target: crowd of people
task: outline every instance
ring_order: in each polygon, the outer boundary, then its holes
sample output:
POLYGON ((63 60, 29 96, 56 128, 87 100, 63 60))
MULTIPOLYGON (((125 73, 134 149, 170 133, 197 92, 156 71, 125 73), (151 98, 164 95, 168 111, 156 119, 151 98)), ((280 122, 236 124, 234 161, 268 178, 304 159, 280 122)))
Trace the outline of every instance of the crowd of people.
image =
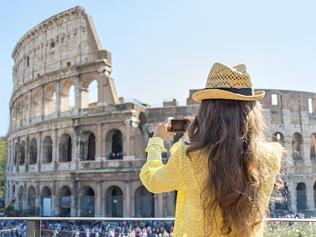
MULTIPOLYGON (((41 221, 41 230, 42 236, 55 237, 63 236, 64 237, 173 237, 174 221, 153 221, 124 221, 116 222, 100 221, 96 222, 78 221, 41 221)), ((26 221, 10 221, 4 220, 0 222, 0 237, 26 237, 26 221)), ((278 214, 277 213, 271 216, 275 218, 304 218, 304 214, 298 212, 296 213, 288 213, 284 215, 278 214)))
MULTIPOLYGON (((41 226, 41 236, 54 237, 60 236, 67 237, 173 237, 173 227, 174 229, 173 221, 134 221, 112 222, 106 222, 102 221, 96 222, 89 222, 51 221, 42 221, 41 226)), ((0 221, 0 237, 26 237, 26 221, 0 221)))

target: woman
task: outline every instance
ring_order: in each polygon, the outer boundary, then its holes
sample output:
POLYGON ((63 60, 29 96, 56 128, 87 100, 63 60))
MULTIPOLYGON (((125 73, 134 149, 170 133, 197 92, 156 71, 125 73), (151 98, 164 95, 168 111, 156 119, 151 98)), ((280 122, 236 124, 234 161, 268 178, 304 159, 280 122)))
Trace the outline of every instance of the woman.
POLYGON ((165 151, 163 141, 171 138, 175 134, 166 130, 170 123, 170 118, 158 125, 152 138, 149 139, 146 149, 148 153, 147 160, 140 173, 140 178, 144 185, 149 191, 155 193, 178 190, 174 233, 174 237, 217 236, 233 236, 244 237, 263 236, 263 223, 268 205, 269 199, 275 183, 275 179, 280 170, 283 147, 278 143, 267 143, 264 138, 261 106, 258 101, 264 97, 264 91, 253 92, 250 78, 244 65, 238 65, 233 68, 229 68, 216 62, 210 71, 205 88, 194 93, 192 99, 201 103, 199 109, 188 130, 188 143, 181 140, 175 143, 170 149, 171 155, 166 166, 161 161, 161 152, 165 151))

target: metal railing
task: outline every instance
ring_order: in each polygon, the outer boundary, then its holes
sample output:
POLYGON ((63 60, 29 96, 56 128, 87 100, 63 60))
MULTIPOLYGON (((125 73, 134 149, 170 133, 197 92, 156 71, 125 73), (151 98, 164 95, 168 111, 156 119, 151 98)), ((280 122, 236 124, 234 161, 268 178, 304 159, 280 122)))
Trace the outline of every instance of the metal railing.
MULTIPOLYGON (((148 217, 150 218, 132 217, 128 218, 114 217, 0 217, 0 237, 4 236, 24 236, 28 237, 51 236, 89 236, 93 237, 102 236, 115 236, 108 234, 104 234, 98 235, 94 233, 87 234, 87 231, 81 231, 59 230, 46 227, 53 223, 61 223, 66 224, 76 223, 77 226, 83 225, 90 226, 94 226, 99 223, 106 223, 115 226, 115 225, 127 223, 131 224, 132 222, 137 223, 144 223, 148 222, 155 223, 161 222, 173 225, 175 218, 156 218, 148 217), (21 221, 25 222, 24 226, 26 227, 22 235, 19 228, 13 226, 12 228, 1 229, 1 223, 4 222, 14 221, 21 221), (21 233, 15 235, 11 235, 17 231, 21 233), (5 234, 10 232, 10 234, 5 234)), ((266 221, 265 232, 264 237, 268 237, 285 236, 289 237, 293 236, 316 236, 316 218, 304 218, 300 219, 296 218, 267 218, 266 221)), ((116 236, 132 236, 128 234, 128 235, 114 235, 116 236)))

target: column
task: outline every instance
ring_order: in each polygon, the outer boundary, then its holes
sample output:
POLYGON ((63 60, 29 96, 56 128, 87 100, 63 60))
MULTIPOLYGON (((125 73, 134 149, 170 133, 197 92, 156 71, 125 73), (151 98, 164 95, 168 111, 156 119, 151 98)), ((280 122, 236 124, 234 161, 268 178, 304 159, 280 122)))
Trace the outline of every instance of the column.
POLYGON ((32 121, 32 105, 33 107, 32 98, 32 89, 29 93, 29 109, 28 113, 29 113, 28 119, 28 123, 29 125, 32 121))
POLYGON ((313 180, 309 179, 308 179, 306 183, 306 187, 307 203, 307 207, 309 210, 313 210, 315 209, 314 202, 314 193, 313 184, 313 180))
POLYGON ((96 187, 95 204, 95 217, 101 217, 102 215, 102 181, 97 181, 96 183, 96 187))
POLYGON ((305 137, 303 141, 303 150, 304 162, 306 166, 311 166, 310 153, 310 147, 309 138, 307 137, 305 137))
POLYGON ((53 140, 53 147, 52 162, 54 166, 54 170, 57 171, 58 164, 59 158, 59 151, 58 149, 59 145, 58 147, 59 142, 58 137, 58 131, 59 130, 55 129, 53 135, 54 139, 53 140))
POLYGON ((80 134, 81 134, 79 126, 75 126, 77 127, 74 127, 74 133, 73 131, 74 137, 74 144, 73 142, 74 148, 74 152, 75 156, 73 158, 71 162, 74 162, 76 171, 79 167, 80 155, 80 134))
POLYGON ((293 180, 289 180, 289 187, 288 185, 290 192, 290 202, 291 200, 290 206, 290 210, 294 212, 296 212, 297 211, 296 200, 297 197, 295 196, 297 195, 296 190, 296 186, 293 180))
POLYGON ((80 113, 82 105, 81 106, 82 96, 82 90, 81 79, 79 75, 74 81, 75 91, 75 113, 80 113))
POLYGON ((60 81, 57 81, 56 84, 56 102, 55 106, 56 104, 55 111, 58 118, 60 116, 61 106, 61 92, 60 94, 61 90, 60 92, 61 88, 60 81))
POLYGON ((126 217, 131 217, 132 215, 131 207, 132 205, 131 188, 131 184, 130 180, 126 180, 128 181, 125 181, 125 192, 123 206, 124 210, 123 211, 123 216, 126 217))
POLYGON ((103 73, 99 73, 97 77, 98 87, 98 101, 97 106, 104 106, 106 105, 105 92, 105 79, 106 79, 103 73))
POLYGON ((54 216, 58 216, 59 214, 59 201, 58 197, 59 198, 57 194, 56 181, 54 181, 53 184, 52 197, 51 195, 52 199, 52 207, 53 209, 51 211, 51 215, 54 216))
POLYGON ((37 136, 38 140, 37 149, 38 149, 37 156, 37 171, 39 172, 41 169, 41 165, 43 154, 42 155, 43 148, 42 150, 43 145, 42 144, 43 140, 42 136, 42 132, 39 132, 39 135, 37 136))
POLYGON ((102 123, 98 123, 96 129, 96 161, 101 161, 105 156, 106 155, 102 153, 103 147, 104 146, 106 146, 102 143, 103 139, 102 134, 102 129, 103 125, 102 123))
POLYGON ((35 207, 37 207, 36 214, 38 214, 40 217, 42 213, 42 211, 41 207, 42 209, 41 199, 40 184, 38 180, 36 183, 36 194, 35 207))
POLYGON ((24 164, 25 168, 25 172, 28 172, 29 162, 29 147, 30 143, 29 139, 29 135, 26 136, 25 151, 25 166, 24 164))
POLYGON ((41 86, 41 93, 40 91, 41 95, 40 96, 41 100, 40 104, 41 108, 41 121, 43 121, 45 116, 45 95, 44 86, 41 86))

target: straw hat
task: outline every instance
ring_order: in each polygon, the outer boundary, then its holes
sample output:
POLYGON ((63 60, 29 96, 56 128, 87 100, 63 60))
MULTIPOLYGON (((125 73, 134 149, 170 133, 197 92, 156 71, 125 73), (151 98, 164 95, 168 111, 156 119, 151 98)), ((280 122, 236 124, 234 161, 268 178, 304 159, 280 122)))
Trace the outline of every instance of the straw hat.
POLYGON ((237 65, 231 68, 219 63, 215 63, 212 67, 208 76, 205 88, 197 91, 192 94, 192 99, 197 102, 207 99, 226 99, 231 100, 254 101, 259 100, 263 98, 266 92, 262 91, 256 91, 255 93, 252 87, 251 79, 249 75, 246 70, 246 65, 242 64, 237 65))

